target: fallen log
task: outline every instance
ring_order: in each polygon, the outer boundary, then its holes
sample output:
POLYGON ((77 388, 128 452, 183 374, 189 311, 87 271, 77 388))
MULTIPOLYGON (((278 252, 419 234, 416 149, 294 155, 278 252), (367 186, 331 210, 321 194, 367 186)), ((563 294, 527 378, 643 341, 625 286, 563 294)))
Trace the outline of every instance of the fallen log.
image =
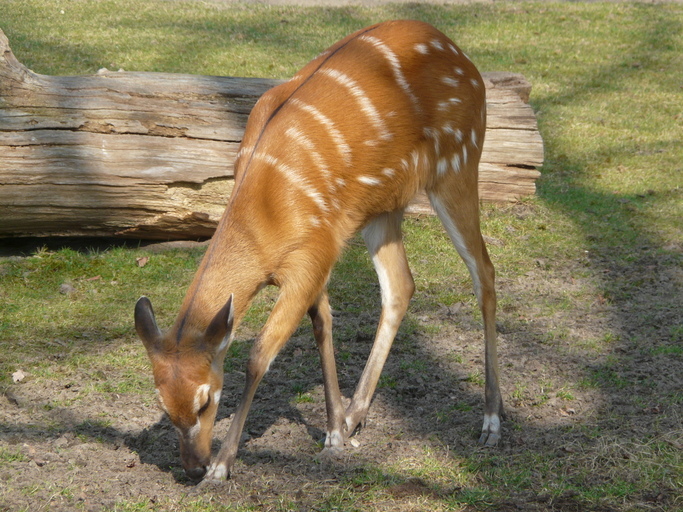
MULTIPOLYGON (((115 236, 160 239, 211 237, 234 184, 232 166, 249 113, 260 95, 280 82, 276 80, 100 70, 96 76, 47 76, 34 73, 17 61, 4 34, 0 29, 0 237, 58 235, 115 236)), ((484 73, 487 90, 488 123, 480 170, 480 194, 484 201, 513 201, 535 192, 535 183, 543 157, 543 145, 532 109, 527 103, 531 86, 521 75, 505 73, 484 73)), ((410 211, 430 212, 426 199, 417 198, 410 211)))

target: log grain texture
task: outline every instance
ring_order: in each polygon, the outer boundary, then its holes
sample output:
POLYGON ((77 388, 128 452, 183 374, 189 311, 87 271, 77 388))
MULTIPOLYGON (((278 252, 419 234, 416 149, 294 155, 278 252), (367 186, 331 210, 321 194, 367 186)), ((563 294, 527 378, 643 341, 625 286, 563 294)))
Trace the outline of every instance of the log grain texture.
MULTIPOLYGON (((45 76, 30 71, 16 59, 4 34, 0 29, 0 237, 74 235, 161 239, 191 239, 211 236, 224 209, 233 186, 233 163, 249 114, 259 96, 277 84, 278 80, 134 72, 111 72, 104 69, 92 76, 45 76)), ((506 73, 483 73, 487 88, 487 129, 480 170, 480 193, 483 201, 512 201, 533 194, 543 156, 543 144, 532 109, 527 103, 531 86, 521 75, 506 73)), ((425 197, 418 197, 409 210, 413 213, 431 213, 425 197)))

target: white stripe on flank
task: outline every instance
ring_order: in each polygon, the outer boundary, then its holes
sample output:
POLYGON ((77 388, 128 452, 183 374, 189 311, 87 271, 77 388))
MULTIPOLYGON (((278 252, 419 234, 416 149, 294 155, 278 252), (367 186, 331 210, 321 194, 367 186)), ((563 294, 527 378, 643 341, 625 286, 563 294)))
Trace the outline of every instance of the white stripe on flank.
POLYGON ((475 148, 479 147, 478 146, 476 130, 472 129, 471 134, 471 141, 475 148))
POLYGON ((365 176, 360 176, 356 179, 362 183, 369 185, 375 186, 380 184, 381 180, 377 178, 365 176))
POLYGON ((381 40, 375 37, 367 35, 363 35, 357 40, 369 42, 374 47, 378 49, 389 63, 392 69, 396 81, 399 85, 410 98, 416 108, 419 109, 419 103, 404 75, 398 58, 394 52, 381 40))
POLYGON ((429 127, 425 127, 424 129, 423 127, 423 132, 426 137, 433 138, 437 138, 438 136, 438 130, 434 128, 429 127))
POLYGON ((277 158, 264 154, 256 153, 253 159, 258 159, 272 166, 277 170, 294 186, 298 188, 308 197, 324 212, 328 212, 329 208, 323 196, 308 179, 297 170, 281 162, 277 158))
POLYGON ((436 128, 426 127, 422 130, 425 136, 434 140, 435 149, 435 153, 438 155, 440 151, 439 132, 436 128))
POLYGON ((413 150, 410 155, 412 159, 413 170, 417 172, 419 161, 419 153, 417 150, 413 150))
POLYGON ((388 131, 386 126, 380 114, 371 101, 364 89, 360 86, 358 82, 347 75, 337 70, 327 68, 320 71, 320 73, 330 77, 342 86, 346 87, 349 91, 359 103, 362 111, 366 114, 374 126, 380 133, 380 138, 386 140, 392 139, 392 135, 388 131))
POLYGON ((440 176, 444 174, 445 174, 448 169, 448 163, 447 159, 443 158, 442 158, 438 160, 436 171, 437 169, 437 174, 440 176))
POLYGON ((293 105, 310 114, 317 121, 325 127, 336 144, 338 150, 347 166, 351 165, 351 149, 341 132, 336 127, 333 121, 326 116, 315 107, 295 98, 292 98, 288 101, 293 105))
POLYGON ((452 97, 454 98, 449 98, 448 100, 439 102, 438 105, 439 110, 444 111, 449 109, 452 105, 456 105, 462 103, 462 101, 458 98, 452 97))
POLYGON ((417 43, 416 45, 415 43, 414 49, 418 52, 422 54, 426 54, 430 51, 429 50, 426 44, 421 43, 417 43))
POLYGON ((328 188, 331 186, 331 174, 322 156, 316 150, 313 141, 303 132, 297 128, 293 127, 289 127, 285 132, 286 135, 291 138, 293 142, 299 143, 306 151, 314 162, 318 169, 324 177, 328 188))
POLYGON ((438 40, 435 39, 430 42, 430 43, 432 47, 438 50, 443 50, 443 46, 441 42, 438 40))
POLYGON ((460 172, 461 166, 461 162, 459 154, 455 153, 451 161, 451 166, 454 172, 456 173, 460 172))

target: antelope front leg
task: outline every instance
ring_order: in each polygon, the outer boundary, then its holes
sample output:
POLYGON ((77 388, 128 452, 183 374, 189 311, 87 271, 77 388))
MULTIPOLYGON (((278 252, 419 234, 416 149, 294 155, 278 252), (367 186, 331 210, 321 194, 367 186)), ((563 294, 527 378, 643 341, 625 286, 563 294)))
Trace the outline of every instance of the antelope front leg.
POLYGON ((247 366, 245 387, 242 397, 223 443, 219 452, 206 473, 205 480, 222 480, 228 477, 235 461, 241 436, 254 395, 259 384, 274 359, 291 336, 312 301, 309 297, 315 295, 303 293, 299 290, 292 290, 287 287, 283 286, 279 297, 264 327, 252 348, 247 366))
POLYGON ((314 335, 320 354, 323 375, 327 415, 327 429, 324 450, 332 453, 342 450, 344 445, 344 437, 342 431, 342 426, 344 422, 344 411, 339 388, 332 337, 332 317, 327 293, 323 292, 317 302, 309 311, 313 326, 314 335))

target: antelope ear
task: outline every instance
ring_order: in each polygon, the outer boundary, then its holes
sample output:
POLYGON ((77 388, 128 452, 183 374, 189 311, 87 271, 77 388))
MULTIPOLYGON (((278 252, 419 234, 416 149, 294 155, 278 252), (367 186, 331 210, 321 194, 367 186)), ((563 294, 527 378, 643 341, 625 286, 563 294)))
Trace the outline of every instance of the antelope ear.
POLYGON ((232 293, 227 302, 215 316, 208 327, 205 333, 205 337, 206 343, 213 349, 215 356, 226 350, 231 341, 232 335, 234 316, 233 297, 232 293))
POLYGON ((160 343, 162 335, 157 325, 152 307, 151 301, 147 297, 143 296, 137 302, 135 308, 135 315, 134 313, 136 331, 146 349, 150 353, 157 351, 160 347, 160 343))

